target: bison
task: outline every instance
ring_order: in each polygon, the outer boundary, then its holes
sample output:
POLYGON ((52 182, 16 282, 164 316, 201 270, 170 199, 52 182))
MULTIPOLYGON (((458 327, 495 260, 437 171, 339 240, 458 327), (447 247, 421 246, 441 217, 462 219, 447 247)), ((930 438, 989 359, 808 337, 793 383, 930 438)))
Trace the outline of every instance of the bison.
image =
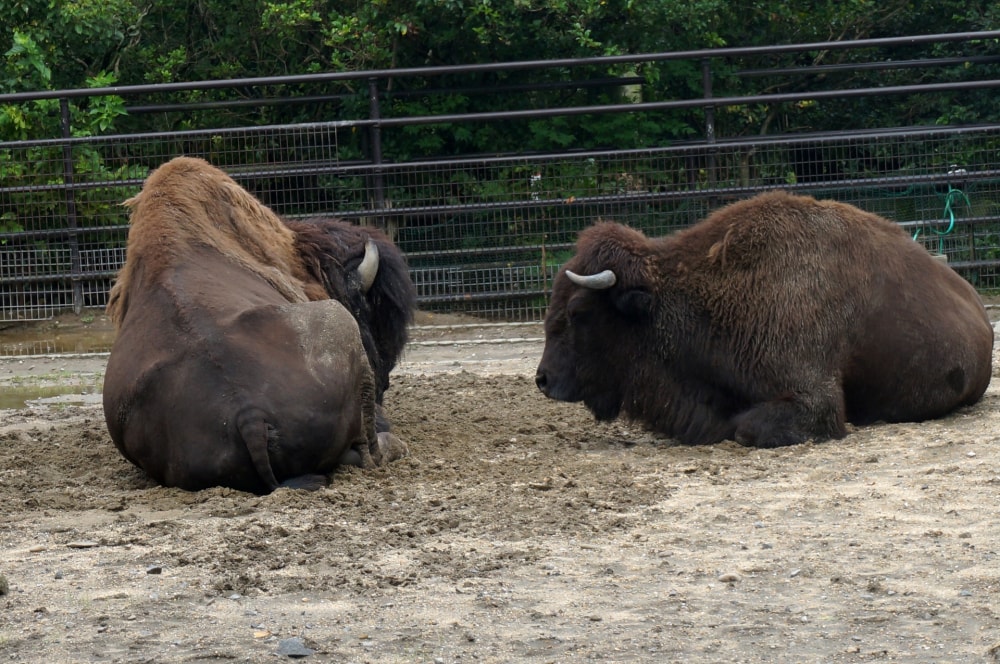
POLYGON ((179 157, 151 172, 139 194, 125 203, 132 209, 125 262, 111 290, 107 310, 117 329, 105 376, 102 402, 109 434, 121 454, 163 485, 194 490, 220 485, 263 495, 281 486, 315 489, 324 485, 329 474, 342 462, 370 468, 406 454, 406 446, 391 433, 381 408, 390 373, 405 344, 416 299, 401 252, 380 232, 334 219, 284 221, 220 170, 200 159, 179 157))
POLYGON ((580 233, 576 253, 556 275, 545 323, 545 347, 536 375, 537 386, 551 399, 584 403, 599 421, 625 415, 685 444, 709 444, 730 439, 749 446, 775 447, 846 436, 845 423, 924 421, 979 401, 991 379, 993 329, 982 302, 974 288, 890 221, 847 204, 772 191, 722 208, 699 223, 667 237, 651 239, 636 230, 612 222, 599 222, 580 233))

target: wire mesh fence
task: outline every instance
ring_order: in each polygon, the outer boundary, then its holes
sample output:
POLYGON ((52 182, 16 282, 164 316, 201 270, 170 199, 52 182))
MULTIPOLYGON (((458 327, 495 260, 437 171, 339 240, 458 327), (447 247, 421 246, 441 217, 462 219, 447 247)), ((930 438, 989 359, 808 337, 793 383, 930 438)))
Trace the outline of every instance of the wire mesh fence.
POLYGON ((5 158, 30 165, 32 170, 16 179, 6 177, 0 191, 0 210, 16 210, 17 231, 5 233, 0 252, 0 316, 4 320, 47 318, 80 302, 85 307, 103 307, 112 277, 123 262, 128 218, 121 202, 138 191, 146 172, 177 154, 202 156, 226 169, 240 183, 283 216, 296 217, 331 213, 387 228, 407 257, 422 308, 517 320, 539 319, 544 313, 547 291, 556 270, 571 254, 576 233, 597 219, 619 220, 655 236, 688 226, 723 204, 766 189, 781 188, 844 201, 899 222, 932 252, 947 254, 952 266, 982 290, 1000 288, 1000 171, 994 168, 1000 139, 1000 126, 955 131, 938 129, 788 139, 684 144, 655 149, 468 159, 379 166, 339 163, 335 143, 319 146, 336 132, 325 126, 245 130, 217 135, 196 151, 194 138, 183 134, 124 140, 93 140, 72 146, 75 168, 70 182, 61 182, 62 148, 34 145, 2 148, 5 158), (273 158, 261 158, 256 149, 280 140, 292 145, 312 144, 309 160, 297 149, 275 151, 273 158), (78 153, 100 153, 102 168, 80 172, 78 153))
MULTIPOLYGON (((848 202, 898 222, 931 252, 945 254, 953 268, 983 292, 1000 288, 1000 125, 898 128, 818 134, 789 133, 728 140, 714 135, 641 149, 560 151, 541 154, 503 154, 420 160, 386 159, 377 151, 379 132, 403 132, 410 141, 441 129, 423 118, 385 122, 370 117, 357 120, 122 134, 107 136, 0 142, 0 321, 45 319, 65 310, 104 306, 112 279, 124 261, 128 218, 122 202, 138 192, 147 173, 176 155, 200 156, 221 168, 279 214, 289 217, 335 215, 386 229, 407 257, 421 309, 470 314, 493 320, 538 320, 544 316, 547 295, 557 269, 571 256, 577 232, 598 219, 618 220, 657 236, 694 224, 719 206, 764 190, 779 188, 848 202)), ((501 115, 480 122, 516 122, 501 115)))

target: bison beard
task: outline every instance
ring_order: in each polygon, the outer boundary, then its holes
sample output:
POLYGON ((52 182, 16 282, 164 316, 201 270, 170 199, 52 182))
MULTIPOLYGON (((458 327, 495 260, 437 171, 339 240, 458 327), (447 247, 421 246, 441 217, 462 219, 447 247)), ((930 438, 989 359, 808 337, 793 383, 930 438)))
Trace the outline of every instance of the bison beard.
POLYGON ((318 488, 341 462, 369 467, 405 455, 406 447, 391 432, 380 408, 388 377, 404 345, 415 298, 402 255, 383 234, 330 219, 285 223, 218 169, 199 159, 177 158, 151 173, 139 195, 127 202, 132 211, 126 261, 110 294, 108 312, 118 328, 105 375, 104 412, 110 435, 121 454, 163 484, 192 490, 219 485, 264 494, 280 486, 318 488))
POLYGON ((545 323, 546 344, 535 379, 541 392, 554 399, 583 402, 599 420, 625 415, 686 444, 706 444, 731 439, 751 446, 772 447, 845 436, 846 423, 917 421, 938 417, 979 400, 990 382, 994 331, 977 292, 950 268, 936 261, 895 224, 845 204, 773 192, 725 207, 687 230, 656 240, 618 224, 601 222, 581 233, 576 254, 556 277, 545 323))

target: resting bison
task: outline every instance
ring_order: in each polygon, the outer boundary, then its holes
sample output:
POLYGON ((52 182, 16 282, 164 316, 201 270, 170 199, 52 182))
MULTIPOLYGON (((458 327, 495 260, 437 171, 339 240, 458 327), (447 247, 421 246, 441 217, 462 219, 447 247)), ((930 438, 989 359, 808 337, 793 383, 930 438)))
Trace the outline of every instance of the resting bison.
POLYGON ((109 297, 108 312, 118 329, 107 367, 103 397, 105 418, 112 440, 123 455, 162 484, 193 490, 219 485, 264 494, 282 485, 317 489, 340 462, 370 467, 403 456, 406 447, 388 431, 380 406, 389 375, 404 345, 415 296, 401 253, 383 234, 339 221, 284 222, 221 171, 201 160, 181 157, 164 164, 150 175, 139 194, 125 203, 132 208, 126 260, 109 297))
POLYGON ((778 192, 765 194, 721 209, 700 223, 666 238, 648 239, 638 231, 611 223, 599 223, 581 233, 576 254, 556 277, 545 323, 545 347, 535 380, 540 390, 553 399, 583 402, 600 421, 623 414, 686 444, 710 444, 729 438, 751 446, 772 447, 845 436, 845 420, 859 425, 879 421, 923 421, 978 401, 990 382, 993 329, 976 291, 947 266, 936 261, 896 224, 848 205, 778 192))

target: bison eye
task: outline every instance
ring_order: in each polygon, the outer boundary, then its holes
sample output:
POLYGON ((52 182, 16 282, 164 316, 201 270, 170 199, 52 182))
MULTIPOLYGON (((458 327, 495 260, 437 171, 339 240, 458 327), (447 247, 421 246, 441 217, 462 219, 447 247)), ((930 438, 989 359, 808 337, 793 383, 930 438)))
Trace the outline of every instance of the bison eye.
POLYGON ((653 295, 647 290, 640 288, 634 288, 617 292, 613 297, 616 309, 623 315, 628 318, 642 318, 649 315, 652 311, 653 305, 653 295))
POLYGON ((593 311, 593 307, 587 298, 578 295, 569 301, 566 308, 567 318, 570 324, 579 324, 584 322, 592 316, 593 311))

